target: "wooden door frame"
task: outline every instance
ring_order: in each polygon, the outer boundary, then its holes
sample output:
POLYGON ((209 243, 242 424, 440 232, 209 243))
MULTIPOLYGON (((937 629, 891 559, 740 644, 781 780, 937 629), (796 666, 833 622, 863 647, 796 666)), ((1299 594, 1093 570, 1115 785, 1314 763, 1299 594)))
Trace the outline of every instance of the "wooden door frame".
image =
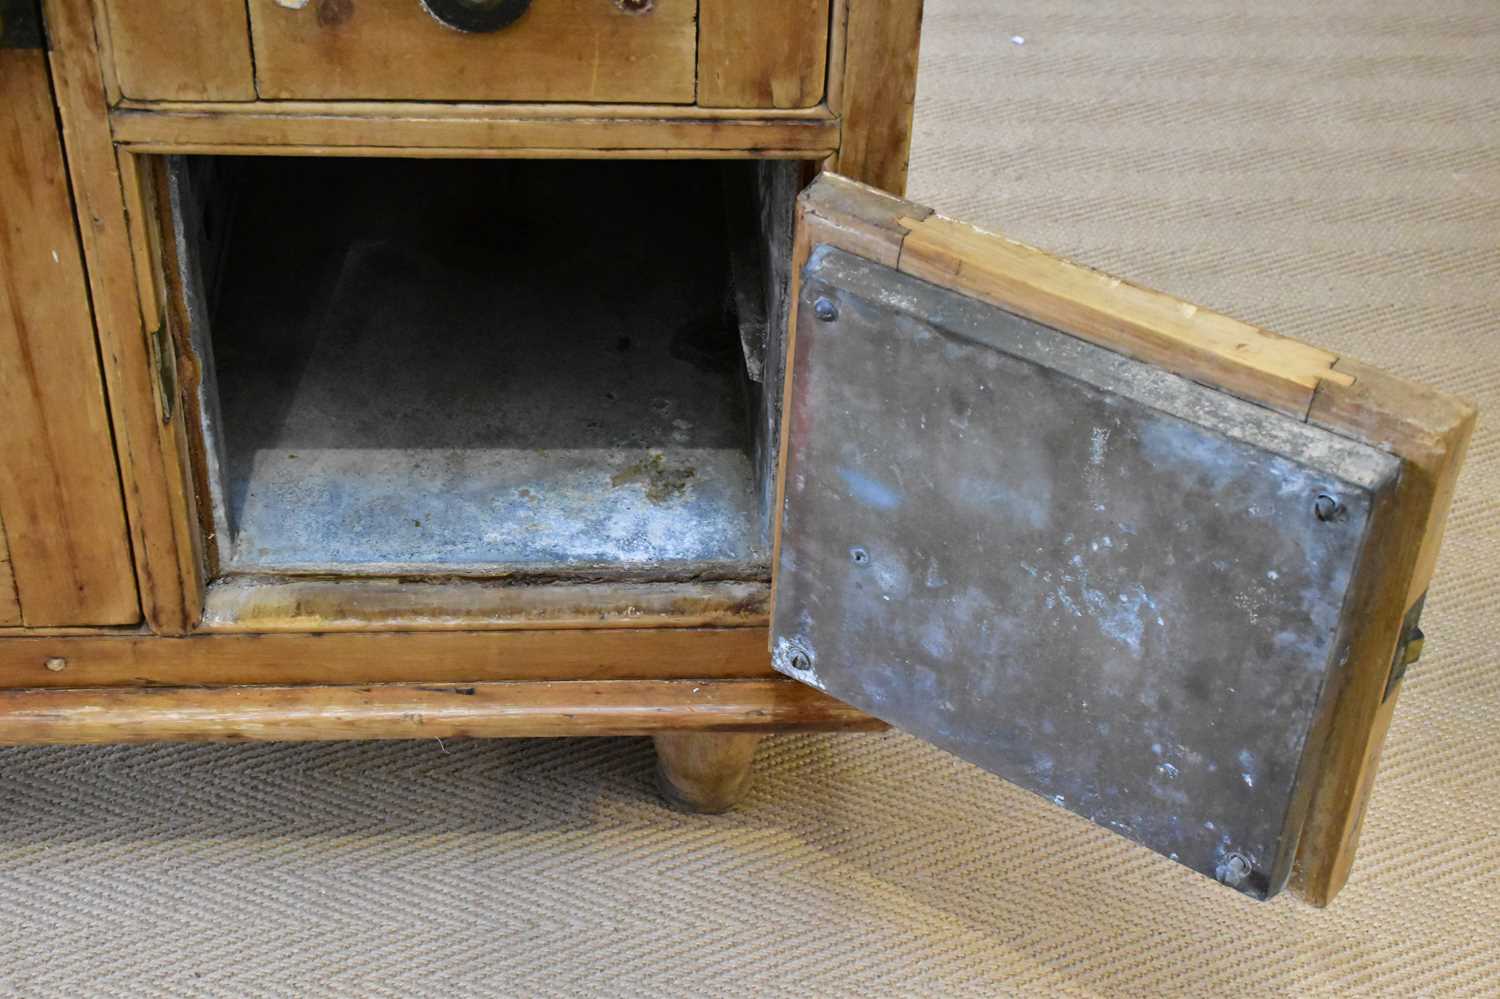
POLYGON ((163 635, 184 635, 200 617, 203 592, 202 564, 192 527, 196 524, 180 421, 164 421, 152 337, 161 326, 153 287, 139 282, 136 245, 150 230, 137 160, 117 152, 110 133, 104 79, 94 27, 92 0, 43 0, 52 72, 94 309, 143 615, 150 630, 163 635))

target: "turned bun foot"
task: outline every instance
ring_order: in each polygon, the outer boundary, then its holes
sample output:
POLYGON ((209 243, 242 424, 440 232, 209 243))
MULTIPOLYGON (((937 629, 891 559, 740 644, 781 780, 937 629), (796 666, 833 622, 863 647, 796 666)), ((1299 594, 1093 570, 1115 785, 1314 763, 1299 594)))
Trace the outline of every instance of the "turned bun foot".
POLYGON ((660 791, 667 800, 685 809, 707 813, 725 812, 736 805, 749 787, 754 753, 762 736, 757 734, 683 733, 667 732, 653 736, 657 755, 657 780, 660 791))

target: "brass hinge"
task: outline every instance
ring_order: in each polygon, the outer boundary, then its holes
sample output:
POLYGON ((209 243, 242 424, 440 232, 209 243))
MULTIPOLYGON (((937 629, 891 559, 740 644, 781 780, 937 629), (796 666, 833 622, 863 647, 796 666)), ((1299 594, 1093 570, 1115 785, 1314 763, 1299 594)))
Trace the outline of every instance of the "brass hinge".
POLYGON ((46 50, 48 46, 44 24, 39 0, 0 0, 0 49, 46 50))
POLYGON ((174 413, 177 396, 177 375, 174 345, 164 326, 152 330, 149 338, 152 361, 158 380, 159 402, 163 423, 169 423, 174 413))
POLYGON ((1402 623, 1400 636, 1391 665, 1383 700, 1388 700, 1404 677, 1408 667, 1419 659, 1422 653, 1425 641, 1425 634, 1419 626, 1419 622, 1426 596, 1425 591, 1408 611, 1402 623))

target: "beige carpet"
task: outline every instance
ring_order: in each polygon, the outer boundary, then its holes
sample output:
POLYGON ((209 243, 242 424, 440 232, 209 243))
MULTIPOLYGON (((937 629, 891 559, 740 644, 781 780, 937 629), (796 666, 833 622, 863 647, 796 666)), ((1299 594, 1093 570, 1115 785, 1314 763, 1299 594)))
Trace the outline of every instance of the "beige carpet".
POLYGON ((1472 397, 1490 414, 1474 444, 1426 618, 1430 649, 1404 691, 1354 876, 1334 908, 1320 913, 1285 896, 1259 906, 902 736, 780 737, 766 743, 749 805, 730 817, 690 817, 660 809, 650 789, 651 751, 642 740, 13 750, 0 753, 0 987, 15 995, 708 995, 1285 994, 1500 993, 1500 592, 1500 341, 1500 5, 1493 0, 1156 0, 929 0, 911 194, 949 212, 1472 397))

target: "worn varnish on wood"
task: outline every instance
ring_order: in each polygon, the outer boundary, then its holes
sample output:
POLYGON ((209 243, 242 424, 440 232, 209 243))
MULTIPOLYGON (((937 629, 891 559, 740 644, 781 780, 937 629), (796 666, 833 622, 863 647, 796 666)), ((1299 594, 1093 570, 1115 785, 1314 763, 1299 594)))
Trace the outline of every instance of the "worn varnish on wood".
POLYGON ((202 590, 202 562, 192 541, 196 519, 190 474, 181 446, 180 421, 163 423, 156 364, 151 346, 154 330, 145 328, 139 276, 128 218, 146 214, 138 170, 115 146, 109 133, 107 96, 101 85, 104 74, 95 40, 93 0, 44 0, 57 112, 67 137, 67 169, 72 185, 83 248, 90 262, 87 273, 106 385, 136 573, 145 621, 157 634, 185 634, 198 619, 202 590))
POLYGON ((147 100, 249 101, 256 99, 248 22, 244 0, 105 0, 101 28, 106 30, 115 73, 121 93, 126 97, 147 100))
POLYGON ((216 686, 257 684, 294 685, 568 679, 749 678, 772 676, 763 626, 728 628, 606 628, 586 630, 414 631, 212 634, 172 640, 141 634, 7 637, 0 645, 0 688, 87 688, 127 686, 216 686))
POLYGON ((833 31, 834 67, 831 77, 830 106, 843 120, 844 134, 833 168, 845 176, 897 195, 905 192, 909 157, 923 7, 922 0, 848 0, 844 6, 846 22, 835 22, 833 31))
POLYGON ((0 164, 0 413, 0 516, 4 517, 10 564, 25 623, 32 626, 132 624, 140 615, 94 331, 45 54, 38 50, 0 49, 0 164))
POLYGON ((516 23, 491 33, 464 33, 438 21, 419 3, 358 3, 353 0, 319 0, 297 7, 272 0, 249 0, 258 93, 265 99, 362 99, 481 101, 507 100, 690 103, 694 100, 697 0, 655 0, 645 3, 598 0, 549 0, 534 3, 516 23))
POLYGON ((700 0, 697 104, 705 107, 804 108, 814 105, 823 97, 828 41, 830 0, 700 0))
POLYGON ((664 731, 753 732, 855 728, 873 731, 884 726, 840 702, 788 680, 587 681, 350 686, 14 691, 0 690, 0 744, 115 743, 153 741, 394 739, 480 737, 548 737, 594 735, 649 735, 664 731))
POLYGON ((367 102, 282 102, 235 105, 179 105, 150 110, 138 104, 115 109, 110 118, 116 138, 129 149, 145 153, 179 153, 526 158, 805 158, 822 159, 838 149, 841 125, 823 107, 792 113, 623 105, 420 105, 407 103, 384 106, 367 102))
POLYGON ((1383 543, 1379 574, 1373 574, 1366 599, 1366 625, 1351 648, 1351 669, 1335 694, 1334 719, 1316 768, 1318 776, 1309 817, 1300 845, 1293 887, 1313 904, 1328 905, 1347 879, 1355 858, 1361 828, 1400 689, 1388 685, 1405 618, 1426 593, 1435 568, 1459 473, 1477 419, 1472 404, 1344 357, 1335 368, 1353 379, 1352 383, 1321 382, 1309 412, 1308 421, 1384 449, 1403 461, 1397 502, 1402 516, 1383 543))
POLYGON ((653 735, 658 761, 657 772, 658 786, 667 799, 693 811, 712 813, 727 811, 743 797, 751 781, 753 757, 761 738, 759 734, 737 733, 664 732, 653 735))

